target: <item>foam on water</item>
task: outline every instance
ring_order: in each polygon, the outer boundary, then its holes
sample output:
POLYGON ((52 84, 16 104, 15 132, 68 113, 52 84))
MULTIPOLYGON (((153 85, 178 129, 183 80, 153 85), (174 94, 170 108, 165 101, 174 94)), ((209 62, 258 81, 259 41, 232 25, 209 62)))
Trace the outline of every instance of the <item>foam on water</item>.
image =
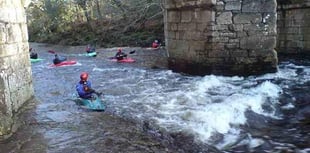
MULTIPOLYGON (((249 111, 258 114, 277 119, 280 117, 275 113, 279 103, 278 99, 284 88, 287 88, 290 82, 302 81, 303 82, 309 81, 309 68, 289 64, 284 68, 280 68, 277 73, 262 75, 264 76, 246 78, 240 77, 227 77, 210 75, 203 77, 191 77, 185 76, 169 71, 157 71, 153 72, 142 70, 130 69, 134 74, 127 73, 120 78, 114 79, 114 84, 117 82, 127 82, 126 87, 122 87, 124 95, 119 95, 111 101, 115 101, 126 97, 126 94, 133 94, 136 96, 131 100, 115 102, 116 110, 120 113, 124 113, 124 109, 132 115, 139 118, 139 120, 151 120, 168 131, 175 132, 184 132, 193 134, 197 140, 214 145, 221 149, 236 143, 240 140, 240 137, 243 132, 240 126, 247 124, 247 118, 245 113, 249 111), (302 78, 298 75, 297 69, 303 69, 303 73, 302 78), (274 83, 275 80, 282 80, 278 85, 274 83)), ((253 147, 260 145, 263 140, 253 139, 249 135, 244 142, 253 147)), ((97 68, 93 70, 107 73, 120 71, 120 69, 101 69, 97 68)), ((288 109, 294 107, 293 103, 283 107, 288 109)))
MULTIPOLYGON (((237 140, 241 129, 235 128, 246 123, 245 111, 250 110, 258 114, 274 117, 274 111, 265 111, 261 106, 266 103, 271 104, 276 104, 281 88, 269 81, 265 81, 258 85, 241 77, 223 77, 210 75, 200 78, 190 78, 185 84, 184 82, 175 90, 169 90, 162 86, 152 86, 151 91, 146 90, 142 91, 141 95, 147 95, 147 100, 139 98, 133 100, 134 103, 139 104, 143 101, 143 105, 147 105, 148 112, 153 112, 157 114, 150 117, 160 125, 171 131, 179 131, 188 132, 194 134, 199 140, 212 143, 211 137, 218 133, 224 135, 224 142, 222 144, 230 143, 237 140)), ((154 79, 144 80, 144 83, 151 83, 147 81, 157 81, 154 79)), ((166 77, 172 74, 166 73, 166 77)))

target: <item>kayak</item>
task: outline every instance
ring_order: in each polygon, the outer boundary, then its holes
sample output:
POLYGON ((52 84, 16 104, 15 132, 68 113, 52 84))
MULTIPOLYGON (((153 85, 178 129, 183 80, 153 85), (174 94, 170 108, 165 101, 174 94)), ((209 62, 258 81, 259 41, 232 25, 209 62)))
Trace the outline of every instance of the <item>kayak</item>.
POLYGON ((66 60, 68 61, 64 61, 58 64, 51 64, 50 66, 54 67, 58 67, 63 66, 73 65, 77 63, 77 61, 73 60, 66 60))
POLYGON ((90 53, 86 53, 83 55, 90 57, 96 57, 97 56, 97 52, 92 52, 90 53))
POLYGON ((38 58, 36 59, 30 58, 31 63, 39 62, 43 60, 45 59, 38 58))
POLYGON ((93 93, 94 99, 90 99, 78 98, 77 102, 76 103, 87 109, 98 111, 103 111, 105 110, 105 106, 104 104, 98 95, 94 94, 93 93))
POLYGON ((113 61, 123 63, 131 63, 135 62, 135 60, 131 58, 125 58, 121 60, 118 60, 114 58, 115 59, 110 59, 113 61))

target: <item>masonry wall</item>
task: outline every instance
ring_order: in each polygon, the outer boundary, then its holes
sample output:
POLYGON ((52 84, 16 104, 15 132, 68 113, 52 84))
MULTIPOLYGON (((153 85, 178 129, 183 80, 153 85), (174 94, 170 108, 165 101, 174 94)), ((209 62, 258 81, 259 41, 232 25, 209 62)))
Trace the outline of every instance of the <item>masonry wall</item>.
POLYGON ((283 4, 280 3, 278 7, 278 30, 277 51, 281 54, 285 54, 306 55, 310 55, 310 0, 295 1, 297 2, 292 1, 289 3, 287 2, 283 4))
POLYGON ((185 0, 165 0, 166 11, 165 14, 165 28, 166 44, 169 55, 169 67, 173 70, 179 72, 183 72, 196 75, 214 74, 227 75, 241 75, 262 74, 268 72, 275 72, 277 64, 277 54, 274 49, 276 45, 276 0, 185 0))
POLYGON ((0 5, 0 73, 0 136, 10 134, 14 120, 13 118, 23 104, 32 97, 33 93, 31 73, 31 68, 29 58, 29 54, 28 35, 26 21, 25 10, 24 8, 25 4, 23 0, 1 0, 0 5))

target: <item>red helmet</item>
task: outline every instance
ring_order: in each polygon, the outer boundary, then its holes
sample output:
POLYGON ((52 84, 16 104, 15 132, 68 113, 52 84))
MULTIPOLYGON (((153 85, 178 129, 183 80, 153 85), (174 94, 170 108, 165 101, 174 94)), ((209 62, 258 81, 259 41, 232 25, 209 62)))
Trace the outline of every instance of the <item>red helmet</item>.
POLYGON ((80 76, 80 79, 83 81, 87 81, 88 77, 88 73, 86 72, 82 72, 80 76))

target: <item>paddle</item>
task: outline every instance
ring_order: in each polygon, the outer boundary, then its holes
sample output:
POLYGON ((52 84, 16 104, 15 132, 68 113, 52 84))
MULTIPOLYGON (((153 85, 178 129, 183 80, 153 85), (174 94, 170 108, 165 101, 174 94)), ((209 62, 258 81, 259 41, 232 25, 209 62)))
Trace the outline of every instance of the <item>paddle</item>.
POLYGON ((99 97, 104 93, 95 91, 94 93, 99 97))
POLYGON ((129 54, 131 54, 135 53, 136 50, 132 50, 134 51, 130 51, 129 54))
POLYGON ((48 50, 49 53, 56 54, 56 52, 52 50, 48 50))

